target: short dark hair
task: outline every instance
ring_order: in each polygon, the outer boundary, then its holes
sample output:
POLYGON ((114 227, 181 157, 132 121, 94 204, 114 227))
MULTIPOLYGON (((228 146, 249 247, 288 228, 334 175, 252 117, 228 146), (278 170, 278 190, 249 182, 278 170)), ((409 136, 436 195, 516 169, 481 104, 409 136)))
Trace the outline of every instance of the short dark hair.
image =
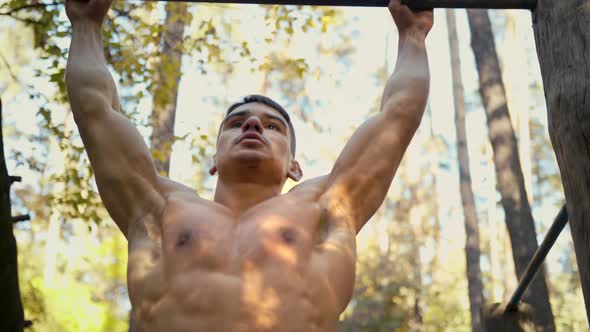
POLYGON ((294 128, 290 120, 290 116, 286 111, 281 105, 270 98, 262 95, 252 94, 240 98, 240 100, 232 104, 228 109, 226 113, 226 117, 237 108, 243 105, 256 102, 264 104, 274 109, 280 113, 285 119, 288 125, 291 136, 290 144, 292 155, 294 158, 296 149, 296 140, 294 128))

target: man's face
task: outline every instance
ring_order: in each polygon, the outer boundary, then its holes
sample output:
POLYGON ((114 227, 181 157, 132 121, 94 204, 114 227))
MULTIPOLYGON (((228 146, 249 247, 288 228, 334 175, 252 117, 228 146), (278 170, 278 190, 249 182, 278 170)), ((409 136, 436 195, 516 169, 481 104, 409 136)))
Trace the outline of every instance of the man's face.
POLYGON ((262 103, 253 102, 238 107, 225 118, 221 126, 218 138, 215 162, 217 169, 221 171, 225 167, 247 167, 251 165, 260 166, 262 162, 266 170, 273 173, 279 172, 288 176, 292 161, 290 143, 291 136, 287 122, 283 116, 275 109, 262 103))

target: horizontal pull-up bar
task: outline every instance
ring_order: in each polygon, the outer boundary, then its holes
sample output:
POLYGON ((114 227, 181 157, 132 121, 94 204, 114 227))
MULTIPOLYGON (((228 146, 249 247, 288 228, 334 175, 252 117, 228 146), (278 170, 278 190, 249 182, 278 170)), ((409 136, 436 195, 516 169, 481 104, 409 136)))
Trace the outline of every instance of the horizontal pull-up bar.
MULTIPOLYGON (((459 8, 502 9, 527 9, 531 10, 535 8, 537 0, 402 0, 402 3, 414 9, 437 8, 459 8)), ((329 6, 385 7, 387 7, 389 0, 160 0, 163 1, 179 1, 196 2, 219 3, 254 4, 283 5, 306 5, 329 6)))

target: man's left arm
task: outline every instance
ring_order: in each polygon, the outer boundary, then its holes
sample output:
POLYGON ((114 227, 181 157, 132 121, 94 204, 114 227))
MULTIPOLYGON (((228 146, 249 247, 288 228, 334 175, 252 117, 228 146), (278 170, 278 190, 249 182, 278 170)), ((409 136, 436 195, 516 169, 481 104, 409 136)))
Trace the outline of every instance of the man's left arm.
POLYGON ((360 126, 348 142, 336 162, 328 178, 322 198, 330 206, 332 211, 353 222, 357 233, 382 204, 396 171, 405 152, 422 119, 429 92, 429 75, 428 61, 425 45, 425 38, 432 25, 432 11, 420 12, 412 12, 407 7, 400 5, 398 0, 392 0, 389 8, 399 30, 399 39, 398 58, 394 72, 384 88, 380 113, 373 116, 360 126))

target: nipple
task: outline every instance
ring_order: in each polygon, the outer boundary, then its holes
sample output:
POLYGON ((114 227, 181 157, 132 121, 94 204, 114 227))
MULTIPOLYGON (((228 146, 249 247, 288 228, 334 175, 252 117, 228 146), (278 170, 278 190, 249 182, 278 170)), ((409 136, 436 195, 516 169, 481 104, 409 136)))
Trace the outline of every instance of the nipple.
POLYGON ((184 231, 186 232, 182 232, 178 237, 176 242, 176 246, 179 247, 185 246, 186 244, 190 242, 191 238, 191 236, 190 232, 184 231))
POLYGON ((292 229, 285 229, 281 230, 281 237, 284 241, 284 242, 288 244, 292 244, 295 243, 296 239, 296 234, 294 230, 292 229))

